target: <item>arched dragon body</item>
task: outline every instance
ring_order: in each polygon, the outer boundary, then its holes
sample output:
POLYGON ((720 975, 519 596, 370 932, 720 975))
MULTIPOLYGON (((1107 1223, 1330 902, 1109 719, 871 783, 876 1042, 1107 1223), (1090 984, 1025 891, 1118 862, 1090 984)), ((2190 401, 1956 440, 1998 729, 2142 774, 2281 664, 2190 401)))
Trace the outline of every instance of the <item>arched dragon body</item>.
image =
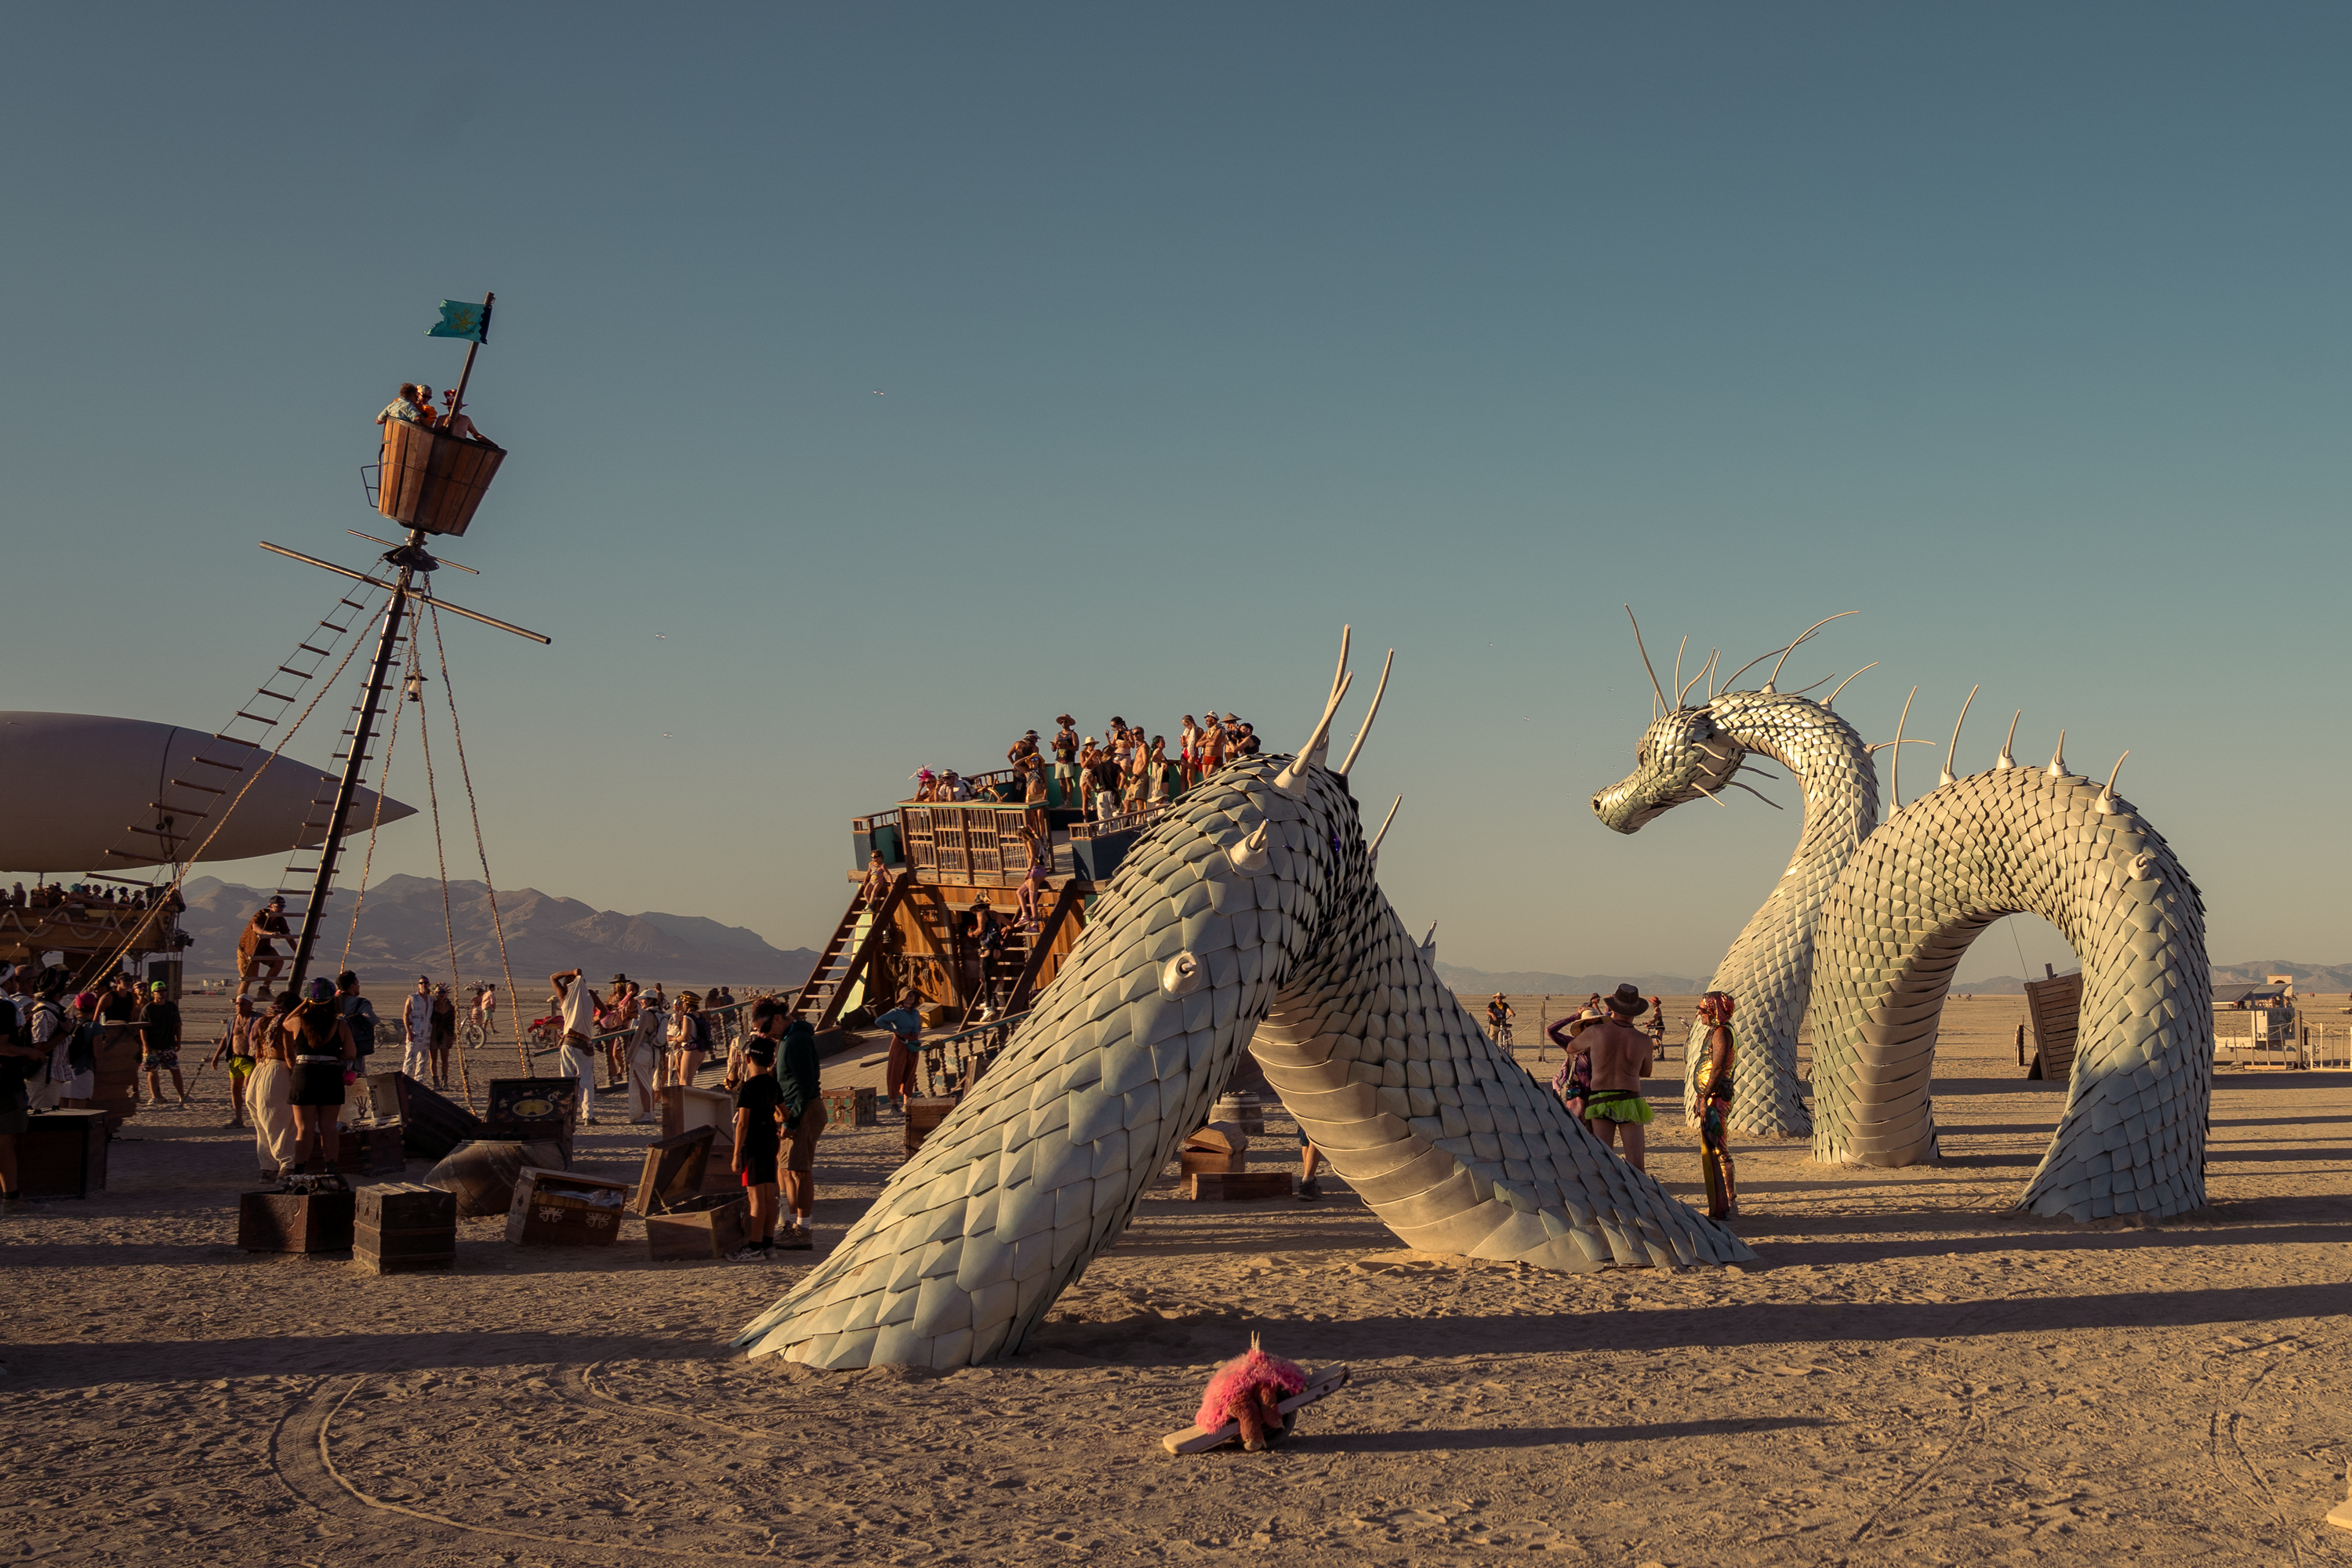
MULTIPOLYGON (((1797 858, 1719 967, 1713 986, 1734 994, 1744 1026, 1732 1125, 1762 1131, 1793 1131, 1795 1020, 1809 1013, 1814 1042, 1812 1156, 1824 1163, 1898 1167, 1937 1155, 1929 1085, 1939 1011, 1958 961, 1979 931, 2010 913, 2038 913, 2061 930, 2084 963, 2081 1025, 2066 1108, 2045 1156, 2018 1202, 2030 1212, 2078 1218, 2179 1214, 2203 1205, 2202 1162, 2213 1043, 2201 898, 2167 844, 2123 799, 2063 767, 2020 768, 2006 750, 1990 772, 1953 777, 1875 827, 1875 781, 1861 738, 1825 705, 1768 690, 1724 693, 1655 719, 1641 742, 1635 773, 1593 798, 1603 824, 1628 833, 1676 805, 1721 791, 1746 753, 1771 755, 1803 781, 1808 817, 1797 858)), ((1695 1031, 1690 1070, 1704 1058, 1695 1031)))
POLYGON ((1224 769, 1173 805, 1130 849, 1069 959, 997 1061, 821 1266, 740 1333, 737 1344, 824 1367, 972 1364, 1020 1349, 1056 1297, 1127 1226, 1140 1197, 1208 1111, 1244 1046, 1328 1162, 1408 1246, 1567 1270, 1749 1260, 1745 1245, 1605 1149, 1471 1020, 1381 893, 1345 777, 1321 766, 1323 726, 1300 758, 1255 758, 1224 769))

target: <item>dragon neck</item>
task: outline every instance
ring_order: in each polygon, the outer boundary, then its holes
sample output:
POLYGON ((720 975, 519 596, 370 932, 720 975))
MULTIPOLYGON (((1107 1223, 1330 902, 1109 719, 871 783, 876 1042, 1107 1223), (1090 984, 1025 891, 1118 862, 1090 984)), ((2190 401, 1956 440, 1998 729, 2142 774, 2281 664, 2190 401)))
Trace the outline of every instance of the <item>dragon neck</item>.
POLYGON ((1710 986, 1734 995, 1749 1047, 1738 1058, 1735 1124, 1742 1130, 1792 1137, 1811 1131, 1796 1074, 1796 1040, 1810 996, 1816 923, 1837 878, 1878 822, 1877 786, 1870 751, 1852 726, 1822 704, 1788 694, 1732 691, 1709 704, 1717 731, 1744 754, 1762 755, 1783 765, 1798 782, 1804 804, 1803 831, 1787 868, 1718 966, 1710 986))

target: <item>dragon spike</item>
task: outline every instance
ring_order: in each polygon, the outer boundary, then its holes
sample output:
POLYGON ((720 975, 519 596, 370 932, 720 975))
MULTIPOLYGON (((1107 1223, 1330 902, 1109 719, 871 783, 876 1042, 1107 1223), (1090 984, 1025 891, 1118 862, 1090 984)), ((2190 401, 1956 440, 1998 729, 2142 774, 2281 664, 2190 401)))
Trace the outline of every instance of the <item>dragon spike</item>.
POLYGON ((1639 651, 1646 672, 1653 684, 1654 693, 1658 708, 1653 714, 1654 719, 1673 709, 1667 703, 1647 656, 1638 626, 1638 622, 1628 604, 1624 606, 1633 627, 1639 651))
POLYGON ((2012 721, 1996 764, 1998 768, 2006 770, 2017 767, 2012 750, 2014 732, 2022 711, 2021 708, 2013 715, 2012 721))
POLYGON ((1351 642, 1351 625, 1343 624, 1341 648, 1332 684, 1332 690, 1336 696, 1347 673, 1351 642))
POLYGON ((1269 825, 1262 820, 1255 831, 1231 847, 1227 852, 1231 863, 1237 871, 1249 875, 1254 875, 1265 869, 1270 862, 1269 847, 1269 825))
POLYGON ((2117 815, 2123 811, 2114 794, 2114 784, 2123 762, 2130 754, 2127 749, 2118 759, 2105 787, 2094 805, 2095 812, 2103 815, 2117 815))
POLYGON ((1900 809, 1899 778, 1901 752, 1899 747, 1903 742, 1903 731, 1907 721, 1907 712, 1917 689, 1916 684, 1907 696, 1901 716, 1898 720, 1897 736, 1893 748, 1894 752, 1891 785, 1892 800, 1890 814, 1900 809))
MULTIPOLYGON (((1716 658, 1720 656, 1717 650, 1711 650, 1709 658, 1699 672, 1694 676, 1690 683, 1679 687, 1676 701, 1677 709, 1686 706, 1687 692, 1705 679, 1713 668, 1716 658)), ((1710 689, 1708 695, 1711 701, 1713 693, 1710 689)))
POLYGON ((1333 716, 1352 681, 1352 674, 1344 673, 1338 681, 1318 722, 1306 745, 1274 779, 1276 787, 1287 794, 1297 794, 1308 770, 1318 765, 1322 756, 1328 753, 1329 726, 1333 716))
POLYGON ((1957 744, 1969 708, 1980 687, 1980 683, 1972 688, 1957 721, 1945 763, 1941 772, 1937 788, 1957 781, 1952 763, 1956 757, 1957 744))
POLYGON ((1675 683, 1677 687, 1678 692, 1676 706, 1680 707, 1680 694, 1683 689, 1680 673, 1684 657, 1687 648, 1688 637, 1685 634, 1678 647, 1675 668, 1675 683))
POLYGON ((1858 610, 1840 613, 1815 624, 1780 652, 1780 659, 1760 689, 1767 694, 1775 692, 1778 675, 1789 654, 1816 633, 1821 627, 1834 619, 1859 613, 1858 610))
POLYGON ((1381 705, 1393 658, 1393 648, 1388 651, 1374 697, 1353 743, 1337 771, 1343 778, 1350 773, 1381 705))
POLYGON ((1402 804, 1403 796, 1400 795, 1396 799, 1367 849, 1367 859, 1376 857, 1379 848, 1402 804))
POLYGON ((1824 709, 1832 708, 1837 696, 1842 692, 1845 685, 1872 668, 1876 668, 1878 660, 1865 666, 1845 678, 1822 703, 1824 709))
POLYGON ((2050 778, 2056 779, 2067 776, 2068 771, 2064 762, 2063 749, 2066 731, 2063 727, 2047 772, 2050 778))
POLYGON ((1439 922, 1433 920, 1420 945, 1421 951, 1425 954, 1433 952, 1435 944, 1435 935, 1439 922))

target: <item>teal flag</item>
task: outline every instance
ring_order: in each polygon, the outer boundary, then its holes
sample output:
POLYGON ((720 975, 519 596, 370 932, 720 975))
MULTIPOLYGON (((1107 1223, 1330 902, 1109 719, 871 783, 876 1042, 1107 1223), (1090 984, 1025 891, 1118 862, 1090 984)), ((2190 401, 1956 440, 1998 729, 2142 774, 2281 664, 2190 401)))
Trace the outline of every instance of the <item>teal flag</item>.
POLYGON ((489 314, 488 304, 445 300, 440 305, 441 321, 428 330, 427 336, 462 339, 486 343, 489 314))

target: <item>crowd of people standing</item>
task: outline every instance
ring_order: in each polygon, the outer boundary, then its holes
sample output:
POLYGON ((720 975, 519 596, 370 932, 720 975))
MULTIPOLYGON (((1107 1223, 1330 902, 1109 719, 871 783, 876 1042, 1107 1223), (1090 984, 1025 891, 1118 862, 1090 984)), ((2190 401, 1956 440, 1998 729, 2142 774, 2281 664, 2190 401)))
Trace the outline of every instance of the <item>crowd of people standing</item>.
POLYGON ((1078 732, 1071 714, 1059 715, 1049 739, 1033 728, 1013 742, 1005 755, 1011 778, 978 786, 952 770, 920 769, 916 774, 916 802, 991 801, 1040 807, 1077 808, 1098 819, 1142 811, 1174 799, 1230 762, 1259 753, 1262 745, 1252 726, 1231 712, 1220 717, 1213 708, 1205 721, 1184 714, 1172 749, 1169 740, 1114 714, 1100 738, 1078 732))

